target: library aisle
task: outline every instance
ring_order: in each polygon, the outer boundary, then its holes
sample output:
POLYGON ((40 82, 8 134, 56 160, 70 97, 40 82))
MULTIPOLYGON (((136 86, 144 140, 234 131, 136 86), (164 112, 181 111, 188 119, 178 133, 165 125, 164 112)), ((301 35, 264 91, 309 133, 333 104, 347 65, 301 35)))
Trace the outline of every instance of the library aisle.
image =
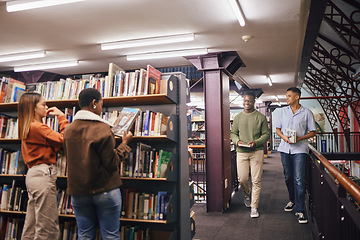
POLYGON ((280 157, 280 153, 274 152, 265 159, 264 166, 264 170, 262 178, 262 189, 260 199, 259 208, 260 218, 250 218, 250 209, 245 207, 243 203, 243 193, 241 189, 233 199, 229 209, 223 213, 214 212, 210 213, 206 213, 206 204, 195 204, 191 209, 195 211, 196 233, 193 240, 236 240, 240 239, 253 240, 312 240, 310 224, 299 224, 293 212, 286 212, 282 209, 288 201, 288 196, 284 179, 280 157))

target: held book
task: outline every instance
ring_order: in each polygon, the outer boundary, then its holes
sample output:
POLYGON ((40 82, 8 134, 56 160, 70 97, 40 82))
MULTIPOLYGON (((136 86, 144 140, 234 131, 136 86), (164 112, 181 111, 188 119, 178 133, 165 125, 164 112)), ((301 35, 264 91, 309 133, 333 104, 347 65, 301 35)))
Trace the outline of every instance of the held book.
POLYGON ((295 130, 287 129, 285 131, 285 135, 290 136, 289 139, 292 143, 296 143, 296 137, 297 139, 296 135, 296 131, 295 130))
POLYGON ((114 134, 117 136, 122 136, 125 131, 129 131, 132 127, 138 115, 140 114, 141 110, 137 108, 132 108, 124 107, 117 118, 113 124, 114 125, 113 130, 114 134))
POLYGON ((252 146, 250 144, 242 143, 238 143, 239 148, 240 147, 244 147, 249 148, 252 146))

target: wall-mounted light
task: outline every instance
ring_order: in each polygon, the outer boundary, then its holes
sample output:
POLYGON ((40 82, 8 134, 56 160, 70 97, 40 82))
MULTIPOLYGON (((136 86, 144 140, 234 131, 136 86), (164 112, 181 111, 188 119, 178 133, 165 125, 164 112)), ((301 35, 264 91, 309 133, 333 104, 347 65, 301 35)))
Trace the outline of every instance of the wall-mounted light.
POLYGON ((104 50, 127 48, 145 46, 163 44, 181 42, 189 41, 193 41, 195 39, 195 35, 196 34, 193 33, 189 34, 185 34, 166 36, 156 37, 137 39, 127 40, 114 42, 106 43, 102 43, 101 45, 101 49, 104 50))
POLYGON ((234 13, 237 18, 239 22, 242 27, 245 26, 245 19, 243 14, 242 11, 241 7, 238 1, 239 0, 228 0, 234 13))
POLYGON ((203 55, 208 53, 208 49, 206 48, 197 48, 195 49, 189 49, 181 50, 169 51, 159 52, 145 53, 141 54, 127 55, 127 60, 129 61, 142 60, 152 59, 167 58, 185 56, 199 55, 203 55))
POLYGON ((272 84, 272 80, 269 74, 268 76, 266 76, 270 87, 271 85, 272 87, 273 82, 272 84))
POLYGON ((44 57, 46 54, 47 53, 43 50, 39 50, 41 51, 36 51, 17 53, 4 55, 0 55, 0 62, 7 62, 14 61, 31 59, 44 57))
POLYGON ((32 71, 37 70, 41 70, 58 68, 71 67, 78 66, 80 61, 74 60, 71 61, 66 61, 52 62, 40 64, 26 65, 22 66, 14 67, 14 72, 32 71))
POLYGON ((37 0, 31 1, 21 0, 19 1, 11 1, 6 3, 6 6, 7 12, 13 12, 17 11, 28 10, 38 8, 46 7, 64 4, 83 1, 85 0, 37 0))

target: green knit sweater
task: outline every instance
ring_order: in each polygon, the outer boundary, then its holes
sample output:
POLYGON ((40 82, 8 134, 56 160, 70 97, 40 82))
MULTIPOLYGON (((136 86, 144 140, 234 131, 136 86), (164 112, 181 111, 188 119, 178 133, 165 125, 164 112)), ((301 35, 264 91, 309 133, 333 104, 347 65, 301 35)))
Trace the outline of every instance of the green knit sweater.
POLYGON ((264 143, 266 143, 270 136, 269 129, 266 117, 255 109, 252 113, 246 113, 243 111, 236 115, 234 119, 232 127, 230 136, 233 143, 237 145, 238 142, 241 141, 245 143, 249 143, 255 140, 255 148, 237 147, 237 152, 250 152, 258 150, 264 150, 264 143))

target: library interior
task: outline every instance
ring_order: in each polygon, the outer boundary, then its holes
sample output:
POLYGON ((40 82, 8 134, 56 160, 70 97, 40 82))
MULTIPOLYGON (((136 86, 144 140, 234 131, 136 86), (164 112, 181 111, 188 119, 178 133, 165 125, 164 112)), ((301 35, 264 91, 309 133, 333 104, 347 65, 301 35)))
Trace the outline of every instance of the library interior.
MULTIPOLYGON (((360 0, 251 0, 121 0, 0 0, 0 239, 25 239, 30 204, 35 199, 29 188, 29 170, 46 164, 40 158, 38 166, 27 162, 30 152, 25 153, 27 141, 18 134, 24 131, 20 113, 21 100, 31 92, 36 92, 50 109, 59 109, 66 117, 50 115, 42 118, 42 125, 62 138, 63 134, 61 122, 90 121, 79 116, 89 110, 101 124, 106 124, 118 152, 131 131, 132 137, 126 149, 130 149, 116 165, 115 173, 121 183, 115 187, 121 191, 120 208, 115 239, 175 240, 246 239, 262 240, 285 239, 289 240, 360 239, 360 0), (83 108, 79 99, 80 91, 94 87, 101 95, 101 101, 94 99, 89 108, 83 108)), ((62 240, 83 239, 85 228, 80 224, 79 201, 83 195, 68 194, 69 181, 86 176, 71 176, 71 162, 66 148, 53 149, 51 169, 56 169, 54 191, 57 237, 62 240)), ((94 239, 107 239, 99 216, 94 228, 94 239)), ((99 160, 99 174, 105 159, 96 151, 98 143, 89 147, 99 160)), ((35 236, 44 230, 36 224, 35 236)), ((101 193, 95 192, 85 196, 93 197, 101 193)), ((50 142, 46 136, 44 145, 50 142)))

